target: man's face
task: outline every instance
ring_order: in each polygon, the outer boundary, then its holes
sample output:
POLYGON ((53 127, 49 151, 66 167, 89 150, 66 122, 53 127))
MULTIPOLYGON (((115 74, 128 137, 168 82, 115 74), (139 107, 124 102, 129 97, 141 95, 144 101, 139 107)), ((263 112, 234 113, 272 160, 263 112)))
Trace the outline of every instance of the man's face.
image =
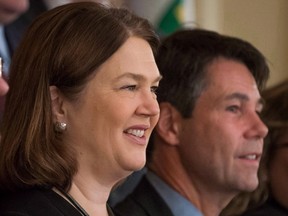
POLYGON ((0 97, 4 96, 5 94, 6 96, 6 92, 7 93, 9 88, 8 85, 5 80, 1 77, 0 78, 0 97))
POLYGON ((184 165, 189 174, 191 181, 199 187, 203 187, 210 191, 225 193, 237 193, 240 191, 250 191, 256 188, 258 184, 257 172, 262 151, 263 143, 263 139, 266 135, 268 130, 258 116, 262 109, 261 99, 254 79, 247 67, 236 61, 220 58, 213 62, 208 68, 208 85, 197 100, 191 119, 183 119, 183 127, 180 136, 180 154, 184 165))
POLYGON ((29 5, 29 1, 27 0, 0 0, 0 24, 4 25, 8 24, 12 22, 16 19, 23 13, 28 9, 29 5))

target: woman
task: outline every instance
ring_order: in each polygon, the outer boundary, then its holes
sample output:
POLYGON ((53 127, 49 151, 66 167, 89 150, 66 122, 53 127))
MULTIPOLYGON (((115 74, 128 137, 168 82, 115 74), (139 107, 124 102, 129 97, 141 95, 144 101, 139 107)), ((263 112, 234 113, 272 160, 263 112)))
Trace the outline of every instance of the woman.
POLYGON ((114 215, 106 204, 111 189, 116 183, 127 177, 130 173, 143 167, 146 161, 145 152, 149 137, 158 119, 159 113, 155 92, 161 77, 155 63, 153 54, 158 46, 158 39, 148 22, 124 9, 113 9, 94 3, 81 2, 62 6, 49 11, 38 17, 28 30, 14 57, 11 67, 10 88, 7 98, 2 128, 2 139, 0 149, 0 185, 4 193, 0 205, 0 215, 98 215, 114 215))

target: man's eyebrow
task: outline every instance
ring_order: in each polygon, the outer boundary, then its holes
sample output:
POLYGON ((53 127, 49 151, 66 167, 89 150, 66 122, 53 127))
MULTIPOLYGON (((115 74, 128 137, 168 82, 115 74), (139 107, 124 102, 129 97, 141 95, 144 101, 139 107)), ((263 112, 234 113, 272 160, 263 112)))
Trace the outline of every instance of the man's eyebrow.
MULTIPOLYGON (((237 99, 241 101, 248 101, 251 99, 248 96, 248 95, 242 93, 236 92, 234 93, 233 93, 229 95, 228 95, 223 99, 228 100, 230 100, 237 99)), ((264 100, 263 98, 259 98, 259 101, 258 99, 257 104, 263 107, 265 103, 264 104, 264 100)))
POLYGON ((236 99, 243 101, 248 101, 249 99, 249 97, 245 94, 236 92, 231 94, 230 94, 224 97, 226 98, 223 99, 227 100, 231 100, 236 99))
MULTIPOLYGON (((143 75, 133 73, 129 72, 125 73, 115 78, 114 81, 116 81, 120 80, 124 78, 130 78, 137 81, 142 81, 146 79, 143 75)), ((162 76, 160 75, 158 76, 157 76, 153 82, 159 82, 162 78, 162 76)))

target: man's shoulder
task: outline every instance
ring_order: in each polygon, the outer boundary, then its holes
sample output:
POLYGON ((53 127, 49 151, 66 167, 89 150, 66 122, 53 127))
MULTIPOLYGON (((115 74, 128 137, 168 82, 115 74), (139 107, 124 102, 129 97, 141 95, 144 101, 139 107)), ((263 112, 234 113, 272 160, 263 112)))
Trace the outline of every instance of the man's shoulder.
POLYGON ((130 194, 122 201, 115 206, 114 210, 118 216, 132 215, 137 216, 151 216, 149 215, 157 216, 157 215, 161 216, 165 215, 166 216, 173 216, 169 208, 161 197, 157 192, 154 187, 150 184, 146 177, 144 176, 131 194, 130 194))

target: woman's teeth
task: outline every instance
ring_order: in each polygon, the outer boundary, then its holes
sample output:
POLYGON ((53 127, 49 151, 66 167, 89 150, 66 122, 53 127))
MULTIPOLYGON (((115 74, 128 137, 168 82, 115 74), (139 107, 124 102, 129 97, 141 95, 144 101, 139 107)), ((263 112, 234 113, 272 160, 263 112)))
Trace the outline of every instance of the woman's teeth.
POLYGON ((128 129, 127 132, 129 134, 131 134, 138 137, 142 137, 144 134, 144 130, 136 129, 128 129))

